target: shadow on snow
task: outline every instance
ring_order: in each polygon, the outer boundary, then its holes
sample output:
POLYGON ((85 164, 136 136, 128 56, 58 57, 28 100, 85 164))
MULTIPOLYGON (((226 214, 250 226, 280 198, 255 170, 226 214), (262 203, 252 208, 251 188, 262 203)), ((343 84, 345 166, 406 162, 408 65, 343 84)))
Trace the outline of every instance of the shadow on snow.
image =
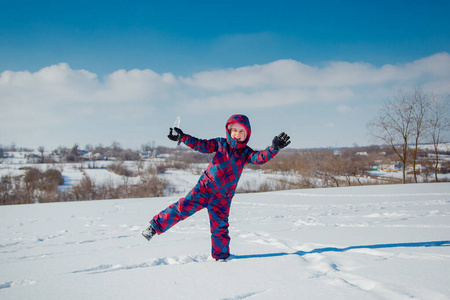
POLYGON ((330 252, 345 252, 349 250, 358 249, 371 249, 394 248, 399 248, 403 247, 405 248, 428 247, 445 247, 450 246, 450 241, 432 241, 430 242, 425 242, 403 243, 382 244, 368 245, 353 246, 342 248, 330 247, 320 248, 309 251, 299 251, 291 253, 286 252, 272 253, 262 254, 240 255, 232 255, 230 259, 239 259, 258 258, 279 257, 279 256, 296 255, 303 256, 307 254, 319 253, 330 252))

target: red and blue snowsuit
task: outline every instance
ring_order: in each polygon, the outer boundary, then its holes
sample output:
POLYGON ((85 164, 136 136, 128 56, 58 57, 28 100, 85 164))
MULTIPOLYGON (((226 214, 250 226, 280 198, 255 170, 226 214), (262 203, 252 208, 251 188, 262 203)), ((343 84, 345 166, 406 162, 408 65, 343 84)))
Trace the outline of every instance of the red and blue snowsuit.
POLYGON ((182 220, 202 209, 207 208, 209 213, 212 244, 212 257, 216 259, 224 259, 230 256, 229 246, 230 240, 228 228, 229 227, 228 218, 230 210, 231 201, 234 195, 240 177, 244 167, 247 163, 256 164, 264 164, 275 156, 279 152, 271 146, 262 151, 255 151, 246 145, 251 135, 251 126, 248 118, 243 115, 233 115, 228 120, 226 126, 227 138, 218 138, 207 140, 201 140, 185 133, 181 141, 194 150, 204 153, 215 153, 207 169, 201 176, 197 184, 186 196, 162 211, 152 219, 151 224, 158 234, 163 233, 182 220), (228 127, 233 123, 238 123, 245 127, 247 134, 245 141, 241 142, 231 138, 228 127))

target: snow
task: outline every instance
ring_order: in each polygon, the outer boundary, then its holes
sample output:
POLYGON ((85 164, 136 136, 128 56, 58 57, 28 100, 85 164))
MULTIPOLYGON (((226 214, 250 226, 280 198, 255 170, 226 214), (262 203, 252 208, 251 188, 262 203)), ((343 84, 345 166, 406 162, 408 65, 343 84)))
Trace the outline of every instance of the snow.
MULTIPOLYGON (((438 151, 444 152, 449 151, 450 151, 450 143, 446 142, 447 143, 439 143, 437 147, 438 151)), ((419 144, 419 146, 418 148, 422 150, 434 151, 435 149, 435 148, 434 144, 419 144)), ((415 147, 415 145, 410 145, 410 149, 411 148, 415 147)))
POLYGON ((139 232, 156 213, 178 199, 179 195, 171 197, 21 205, 0 207, 0 299, 285 299, 450 299, 449 271, 450 261, 450 183, 432 183, 282 191, 256 194, 237 194, 233 200, 230 218, 230 228, 232 257, 227 263, 215 262, 210 256, 210 239, 208 214, 204 209, 148 243, 139 232))

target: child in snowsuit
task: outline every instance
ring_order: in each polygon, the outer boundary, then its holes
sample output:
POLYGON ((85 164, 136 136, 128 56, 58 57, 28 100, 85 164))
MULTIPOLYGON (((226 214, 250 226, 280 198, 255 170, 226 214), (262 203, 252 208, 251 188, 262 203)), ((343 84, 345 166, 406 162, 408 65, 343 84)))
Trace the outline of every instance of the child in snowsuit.
POLYGON ((218 138, 207 140, 202 140, 184 133, 178 128, 173 128, 177 134, 173 134, 172 128, 170 128, 169 139, 183 143, 195 150, 204 153, 215 153, 207 169, 201 176, 197 184, 186 196, 159 213, 151 221, 149 227, 141 232, 149 240, 156 234, 162 234, 180 221, 190 216, 203 208, 207 208, 209 213, 212 244, 212 257, 217 260, 223 260, 228 258, 230 254, 229 247, 230 239, 228 229, 229 225, 228 220, 231 202, 244 166, 248 163, 255 164, 264 164, 274 157, 279 151, 290 143, 289 138, 284 132, 274 138, 271 146, 262 151, 255 151, 247 146, 251 133, 251 128, 249 120, 245 115, 232 115, 226 123, 226 138, 218 138))

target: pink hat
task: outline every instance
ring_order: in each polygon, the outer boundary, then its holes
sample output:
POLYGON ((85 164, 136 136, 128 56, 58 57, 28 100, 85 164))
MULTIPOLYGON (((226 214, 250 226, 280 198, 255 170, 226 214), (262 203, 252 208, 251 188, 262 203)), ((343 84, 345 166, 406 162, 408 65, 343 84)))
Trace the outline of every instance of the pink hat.
POLYGON ((238 123, 231 123, 228 127, 229 132, 232 129, 230 128, 235 128, 239 130, 243 129, 245 133, 244 140, 247 138, 247 129, 242 125, 238 123))

